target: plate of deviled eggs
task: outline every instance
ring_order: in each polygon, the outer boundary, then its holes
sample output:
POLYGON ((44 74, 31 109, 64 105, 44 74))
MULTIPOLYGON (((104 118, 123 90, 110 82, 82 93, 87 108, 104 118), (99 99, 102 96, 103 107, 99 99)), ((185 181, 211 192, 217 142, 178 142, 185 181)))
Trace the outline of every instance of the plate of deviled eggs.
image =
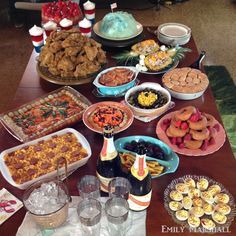
POLYGON ((180 178, 174 180, 169 184, 164 193, 164 204, 166 209, 176 223, 181 224, 181 225, 194 230, 197 232, 213 232, 218 227, 229 227, 234 219, 235 215, 236 215, 235 202, 233 197, 227 189, 221 184, 205 176, 187 175, 180 178))

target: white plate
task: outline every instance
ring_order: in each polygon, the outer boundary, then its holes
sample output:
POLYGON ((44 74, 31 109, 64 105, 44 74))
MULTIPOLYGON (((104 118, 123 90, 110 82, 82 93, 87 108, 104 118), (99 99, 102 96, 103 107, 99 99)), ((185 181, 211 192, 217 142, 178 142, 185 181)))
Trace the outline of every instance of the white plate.
POLYGON ((163 24, 158 27, 158 31, 159 33, 168 37, 175 38, 181 38, 186 36, 190 34, 191 34, 191 29, 187 26, 182 24, 176 23, 166 23, 164 24, 163 24))
POLYGON ((189 93, 191 94, 186 93, 182 93, 174 91, 168 88, 167 86, 163 85, 163 87, 167 89, 171 95, 173 97, 180 100, 192 100, 200 97, 201 96, 202 96, 206 89, 202 91, 194 93, 189 93))
POLYGON ((124 37, 120 38, 114 37, 109 37, 103 34, 100 30, 101 21, 97 22, 93 27, 93 30, 95 34, 102 38, 109 40, 119 41, 131 39, 141 34, 143 30, 143 26, 138 22, 135 23, 137 23, 136 28, 137 26, 137 32, 131 36, 129 37, 124 37))
MULTIPOLYGON (((73 133, 81 144, 86 150, 88 154, 87 157, 84 158, 78 161, 68 165, 68 175, 72 173, 78 168, 86 164, 89 159, 91 155, 91 149, 90 145, 85 137, 80 133, 74 129, 70 128, 66 128, 66 129, 61 130, 48 135, 29 142, 22 144, 6 150, 1 153, 0 156, 0 169, 3 176, 6 180, 9 183, 13 186, 14 186, 20 189, 25 189, 37 181, 46 178, 55 178, 57 175, 57 170, 54 171, 29 181, 22 184, 17 184, 12 178, 7 166, 6 165, 4 161, 4 156, 7 154, 17 150, 26 146, 34 145, 35 144, 42 140, 47 140, 51 138, 52 136, 57 135, 61 135, 69 132, 73 133)), ((61 175, 64 171, 64 166, 59 169, 61 175)))

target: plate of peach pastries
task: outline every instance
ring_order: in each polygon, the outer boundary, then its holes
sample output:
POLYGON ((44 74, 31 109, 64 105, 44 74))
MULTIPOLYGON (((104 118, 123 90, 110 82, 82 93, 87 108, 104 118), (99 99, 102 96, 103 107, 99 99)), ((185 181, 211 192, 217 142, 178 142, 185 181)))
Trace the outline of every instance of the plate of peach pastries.
POLYGON ((224 129, 220 123, 211 115, 202 111, 201 111, 193 106, 187 106, 179 110, 169 113, 160 119, 157 125, 156 130, 157 135, 159 138, 161 140, 171 147, 173 151, 184 155, 193 156, 201 156, 210 154, 215 152, 221 148, 225 141, 226 134, 224 129))
POLYGON ((229 227, 234 219, 236 212, 234 198, 224 186, 216 181, 204 176, 191 175, 187 175, 176 179, 175 179, 169 184, 164 193, 164 203, 165 207, 168 212, 172 217, 175 222, 184 226, 195 230, 194 232, 214 232, 217 228, 222 227, 229 227))
POLYGON ((74 28, 70 30, 53 31, 50 35, 46 40, 46 44, 42 48, 38 58, 38 62, 36 68, 39 75, 43 79, 52 83, 64 85, 74 85, 88 83, 96 76, 96 74, 102 70, 107 61, 106 57, 106 53, 102 50, 101 45, 94 40, 85 36, 81 35, 78 28, 74 28))

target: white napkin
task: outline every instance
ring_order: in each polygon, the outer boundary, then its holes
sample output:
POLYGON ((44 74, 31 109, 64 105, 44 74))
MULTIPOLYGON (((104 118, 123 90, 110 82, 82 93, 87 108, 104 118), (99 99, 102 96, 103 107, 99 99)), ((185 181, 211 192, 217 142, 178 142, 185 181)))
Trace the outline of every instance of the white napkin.
MULTIPOLYGON (((39 226, 32 220, 30 214, 27 212, 23 221, 17 232, 16 236, 70 236, 81 235, 81 229, 77 213, 77 206, 81 198, 77 196, 73 196, 69 207, 68 218, 64 225, 55 229, 45 230, 40 230, 39 226)), ((138 212, 134 212, 130 211, 128 216, 127 223, 129 226, 126 236, 130 236, 146 236, 146 211, 138 212)), ((101 221, 101 227, 100 236, 111 236, 107 230, 107 219, 105 215, 104 210, 101 221)), ((108 198, 101 197, 101 202, 104 204, 108 198)))
POLYGON ((151 121, 157 118, 163 114, 167 111, 175 107, 175 103, 171 101, 168 107, 168 109, 156 116, 138 116, 134 115, 135 118, 141 121, 146 123, 151 121))

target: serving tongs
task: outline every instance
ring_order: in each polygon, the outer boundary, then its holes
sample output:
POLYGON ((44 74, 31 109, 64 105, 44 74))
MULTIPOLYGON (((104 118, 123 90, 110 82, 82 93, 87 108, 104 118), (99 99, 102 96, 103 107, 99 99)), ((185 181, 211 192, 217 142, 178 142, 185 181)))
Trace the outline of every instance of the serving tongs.
POLYGON ((70 201, 71 203, 72 199, 69 193, 68 182, 67 178, 68 176, 68 166, 67 161, 65 157, 60 157, 57 161, 57 178, 56 176, 57 181, 58 191, 58 198, 59 196, 59 183, 63 180, 65 179, 65 184, 68 192, 66 193, 69 197, 69 203, 70 201), (61 164, 63 164, 64 162, 65 170, 64 168, 64 173, 60 173, 60 168, 61 164))
POLYGON ((202 70, 202 62, 206 55, 206 51, 201 51, 200 55, 199 56, 196 61, 192 63, 189 67, 196 69, 202 70))

